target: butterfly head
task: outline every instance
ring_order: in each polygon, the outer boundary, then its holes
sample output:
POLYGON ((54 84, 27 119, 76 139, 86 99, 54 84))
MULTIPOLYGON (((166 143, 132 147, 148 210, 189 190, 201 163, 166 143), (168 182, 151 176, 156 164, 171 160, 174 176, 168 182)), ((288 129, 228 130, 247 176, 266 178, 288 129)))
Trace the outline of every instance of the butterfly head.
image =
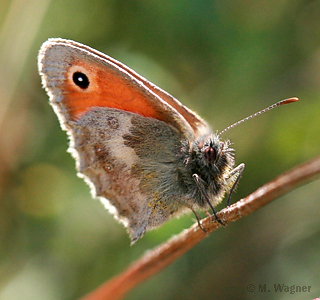
POLYGON ((223 142, 217 134, 213 134, 201 139, 195 143, 193 148, 193 152, 197 158, 198 171, 200 170, 205 171, 206 174, 210 174, 211 180, 224 174, 228 170, 232 169, 234 165, 234 150, 231 146, 231 142, 228 140, 223 142))

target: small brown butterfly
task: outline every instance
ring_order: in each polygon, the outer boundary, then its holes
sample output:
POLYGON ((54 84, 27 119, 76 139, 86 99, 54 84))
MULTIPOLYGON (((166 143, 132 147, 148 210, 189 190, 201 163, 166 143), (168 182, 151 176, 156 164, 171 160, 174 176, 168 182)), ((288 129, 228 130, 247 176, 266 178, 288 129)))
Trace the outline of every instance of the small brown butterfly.
POLYGON ((229 192, 228 205, 233 190, 238 182, 244 169, 244 163, 235 167, 234 151, 230 146, 230 141, 221 141, 221 134, 248 119, 265 112, 277 106, 297 101, 297 98, 286 99, 275 104, 230 126, 219 134, 212 133, 207 123, 173 97, 113 58, 86 46, 70 40, 58 39, 49 39, 41 47, 38 59, 38 65, 43 84, 50 98, 50 102, 60 121, 62 127, 70 137, 70 151, 76 160, 79 173, 91 187, 95 197, 100 197, 105 206, 127 229, 133 243, 148 230, 160 226, 169 218, 190 209, 194 212, 201 228, 201 222, 196 210, 201 209, 207 211, 211 208, 218 222, 223 223, 217 217, 214 207, 221 202, 226 192, 229 192))

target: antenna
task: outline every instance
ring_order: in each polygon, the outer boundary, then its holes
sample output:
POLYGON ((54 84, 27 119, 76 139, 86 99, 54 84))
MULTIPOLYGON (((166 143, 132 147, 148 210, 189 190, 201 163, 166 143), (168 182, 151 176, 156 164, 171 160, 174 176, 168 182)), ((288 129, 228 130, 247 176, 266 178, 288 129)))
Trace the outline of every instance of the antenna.
POLYGON ((223 130, 218 134, 219 137, 224 133, 230 129, 235 127, 244 122, 255 117, 264 113, 278 106, 288 104, 293 102, 297 102, 299 100, 297 97, 294 97, 283 100, 282 100, 268 107, 241 120, 229 126, 223 130))

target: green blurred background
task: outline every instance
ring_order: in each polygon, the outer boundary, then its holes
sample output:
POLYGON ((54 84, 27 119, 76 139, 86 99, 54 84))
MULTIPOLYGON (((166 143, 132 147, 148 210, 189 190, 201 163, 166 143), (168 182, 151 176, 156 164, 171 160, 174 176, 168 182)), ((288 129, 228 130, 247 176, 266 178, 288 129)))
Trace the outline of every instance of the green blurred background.
MULTIPOLYGON (((179 0, 127 1, 105 0, 28 0, 1 0, 0 5, 0 300, 33 299, 77 299, 119 273, 149 250, 195 222, 192 213, 171 221, 160 228, 148 233, 132 247, 125 229, 115 221, 98 200, 92 200, 87 185, 77 177, 73 160, 67 152, 67 136, 61 131, 56 117, 48 103, 48 98, 41 86, 37 68, 37 51, 48 37, 62 37, 86 44, 118 59, 175 96, 186 105, 196 111, 209 122, 214 130, 221 130, 232 123, 281 99, 298 95, 300 102, 276 109, 229 131, 225 136, 233 141, 238 163, 245 162, 246 168, 232 202, 240 199, 283 172, 319 154, 320 126, 320 1, 284 0, 247 0, 229 1, 179 0)), ((126 299, 309 299, 320 295, 320 224, 319 181, 315 181, 279 199, 256 213, 217 231, 165 270, 139 286, 127 295, 126 299), (273 284, 311 286, 310 293, 274 293, 273 284), (266 285, 272 292, 263 293, 258 291, 259 285, 266 285), (246 289, 249 284, 255 284, 256 290, 250 293, 246 289)))

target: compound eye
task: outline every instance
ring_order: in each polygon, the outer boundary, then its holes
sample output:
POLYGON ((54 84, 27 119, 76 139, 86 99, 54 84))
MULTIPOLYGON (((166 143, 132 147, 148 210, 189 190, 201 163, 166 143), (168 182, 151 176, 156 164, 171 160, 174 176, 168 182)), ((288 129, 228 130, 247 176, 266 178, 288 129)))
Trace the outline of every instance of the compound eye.
POLYGON ((216 150, 212 147, 208 146, 204 148, 203 153, 205 160, 210 163, 214 162, 216 159, 217 155, 216 150))

